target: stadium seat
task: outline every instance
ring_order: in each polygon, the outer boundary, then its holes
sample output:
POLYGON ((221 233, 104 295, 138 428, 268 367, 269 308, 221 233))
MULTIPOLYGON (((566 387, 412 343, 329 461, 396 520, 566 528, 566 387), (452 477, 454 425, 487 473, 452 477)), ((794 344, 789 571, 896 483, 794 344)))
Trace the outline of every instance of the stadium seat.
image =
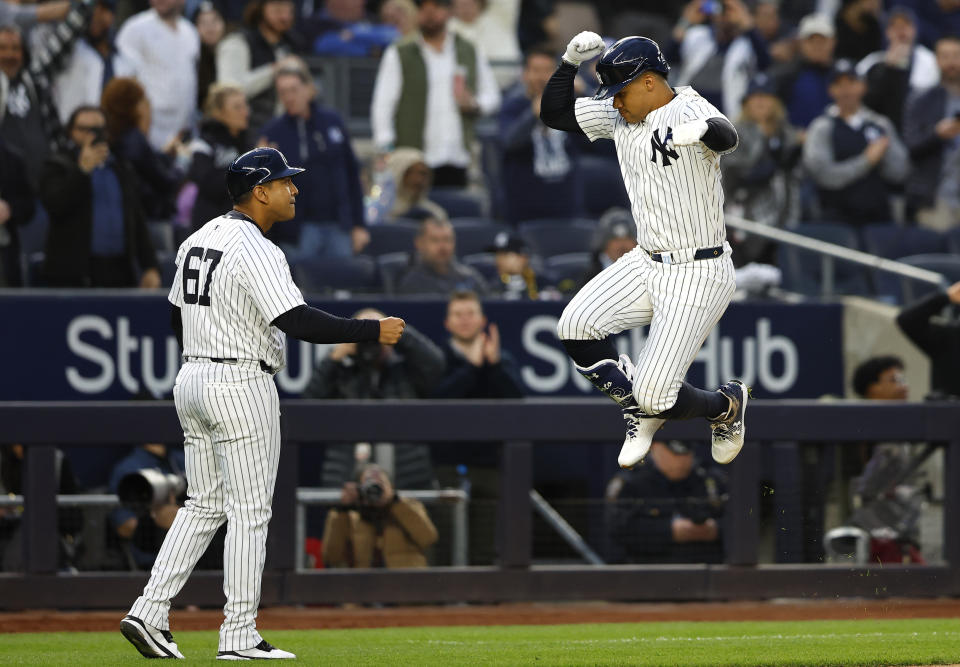
MULTIPOLYGON (((960 256, 946 253, 926 254, 908 256, 899 258, 898 261, 920 268, 936 272, 942 274, 949 285, 960 280, 960 256)), ((901 278, 903 293, 903 303, 910 303, 940 288, 937 286, 929 283, 906 278, 901 278)))
POLYGON ((611 208, 619 206, 630 209, 630 201, 623 180, 619 164, 616 160, 595 156, 582 156, 580 160, 580 175, 583 191, 583 200, 586 213, 590 216, 598 217, 611 208))
POLYGON ((509 232, 513 229, 506 225, 484 218, 457 218, 452 220, 456 237, 456 255, 461 258, 474 254, 487 252, 488 248, 492 245, 497 234, 504 232, 509 232))
POLYGON ((438 187, 430 190, 427 198, 440 206, 446 211, 449 218, 466 217, 477 217, 485 215, 485 200, 481 195, 465 189, 457 188, 438 187))
POLYGON ((411 257, 411 253, 407 252, 394 252, 382 254, 376 257, 377 264, 383 288, 387 294, 394 294, 399 280, 405 271, 410 265, 411 257))
POLYGON ((477 270, 489 284, 498 280, 498 277, 495 260, 495 254, 487 252, 481 252, 463 257, 463 263, 477 270))
POLYGON ((545 258, 557 255, 587 251, 591 249, 597 229, 597 223, 592 220, 578 219, 580 220, 540 220, 521 223, 519 227, 520 234, 530 245, 534 252, 545 258))
MULTIPOLYGON (((875 255, 889 259, 906 256, 945 252, 947 248, 947 240, 944 234, 931 230, 913 227, 900 227, 893 224, 866 225, 861 231, 865 251, 875 255)), ((901 282, 898 276, 884 271, 875 271, 875 281, 876 291, 878 295, 899 300, 901 296, 901 282)))
POLYGON ((341 290, 356 293, 365 293, 378 292, 381 288, 377 274, 377 265, 373 258, 361 255, 354 257, 332 258, 316 258, 300 262, 294 265, 293 272, 297 285, 306 292, 321 293, 330 293, 341 290))
POLYGON ((161 283, 163 287, 171 287, 176 274, 176 251, 157 251, 157 257, 161 278, 161 283))
MULTIPOLYGON (((784 289, 811 296, 821 294, 821 255, 815 252, 804 250, 782 242, 778 249, 778 261, 784 277, 784 289)), ((849 225, 838 223, 809 223, 798 225, 790 230, 802 235, 851 249, 860 249, 856 231, 849 225)), ((834 294, 872 295, 868 273, 866 269, 857 265, 839 260, 834 260, 834 294)))
POLYGON ((554 279, 561 290, 568 291, 579 285, 580 281, 590 266, 591 262, 591 254, 587 252, 575 252, 551 256, 545 260, 545 269, 554 279))
POLYGON ((417 223, 409 221, 396 221, 396 222, 372 225, 367 228, 370 234, 371 239, 363 254, 373 256, 378 256, 390 253, 402 252, 411 253, 414 248, 414 239, 418 231, 417 223))
POLYGON ((947 251, 954 254, 960 255, 960 228, 956 228, 946 232, 947 242, 947 251))

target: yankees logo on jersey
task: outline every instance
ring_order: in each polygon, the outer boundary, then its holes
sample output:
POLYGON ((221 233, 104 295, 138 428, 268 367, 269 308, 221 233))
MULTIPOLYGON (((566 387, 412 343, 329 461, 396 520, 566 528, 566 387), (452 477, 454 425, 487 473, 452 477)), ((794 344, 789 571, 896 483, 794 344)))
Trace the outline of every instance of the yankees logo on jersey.
POLYGON ((673 148, 666 145, 672 137, 672 128, 668 127, 665 138, 661 141, 660 136, 659 129, 655 129, 651 141, 651 161, 656 162, 658 152, 661 156, 662 160, 662 166, 667 167, 673 164, 670 159, 678 160, 680 156, 673 148))

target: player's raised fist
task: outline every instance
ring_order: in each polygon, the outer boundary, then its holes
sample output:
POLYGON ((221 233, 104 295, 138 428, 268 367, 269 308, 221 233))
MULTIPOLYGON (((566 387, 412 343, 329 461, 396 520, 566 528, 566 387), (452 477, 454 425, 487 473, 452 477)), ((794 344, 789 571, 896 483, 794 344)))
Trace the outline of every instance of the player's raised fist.
POLYGON ((405 326, 404 320, 396 317, 386 317, 379 320, 380 328, 379 343, 392 345, 397 343, 401 336, 405 326))
POLYGON ((681 124, 672 130, 672 139, 675 147, 693 145, 699 142, 708 129, 706 121, 701 119, 681 124))
POLYGON ((605 49, 605 45, 601 36, 596 33, 588 31, 584 31, 579 33, 571 39, 562 58, 568 63, 576 66, 601 54, 605 49))

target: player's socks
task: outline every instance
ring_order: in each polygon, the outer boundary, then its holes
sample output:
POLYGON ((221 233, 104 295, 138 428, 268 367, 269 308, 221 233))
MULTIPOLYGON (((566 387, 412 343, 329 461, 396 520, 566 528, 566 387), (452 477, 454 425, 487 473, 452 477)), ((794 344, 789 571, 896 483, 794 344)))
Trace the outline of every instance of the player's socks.
POLYGON ((713 420, 723 416, 728 412, 730 405, 729 398, 717 391, 708 391, 697 388, 683 381, 674 406, 656 416, 661 418, 675 420, 689 419, 703 417, 713 420))

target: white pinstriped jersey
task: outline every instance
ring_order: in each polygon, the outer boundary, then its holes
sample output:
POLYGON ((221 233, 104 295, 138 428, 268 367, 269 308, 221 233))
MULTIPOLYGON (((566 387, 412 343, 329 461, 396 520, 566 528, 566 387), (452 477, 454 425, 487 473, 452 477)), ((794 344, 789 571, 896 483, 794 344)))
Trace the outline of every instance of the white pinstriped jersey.
POLYGON ((301 292, 294 283, 284 253, 262 234, 259 227, 247 218, 219 216, 207 223, 183 242, 176 256, 177 272, 167 300, 182 310, 184 356, 261 360, 277 370, 285 366, 285 334, 269 324, 278 316, 305 303, 301 292))
POLYGON ((723 214, 724 195, 721 183, 720 153, 711 150, 701 143, 682 147, 673 147, 671 130, 681 124, 696 120, 725 116, 690 87, 675 87, 676 96, 667 104, 649 113, 642 123, 627 123, 614 107, 612 98, 598 101, 591 98, 577 98, 575 105, 576 119, 590 141, 605 138, 614 140, 636 227, 638 245, 646 251, 666 251, 720 246, 726 239, 723 214))

